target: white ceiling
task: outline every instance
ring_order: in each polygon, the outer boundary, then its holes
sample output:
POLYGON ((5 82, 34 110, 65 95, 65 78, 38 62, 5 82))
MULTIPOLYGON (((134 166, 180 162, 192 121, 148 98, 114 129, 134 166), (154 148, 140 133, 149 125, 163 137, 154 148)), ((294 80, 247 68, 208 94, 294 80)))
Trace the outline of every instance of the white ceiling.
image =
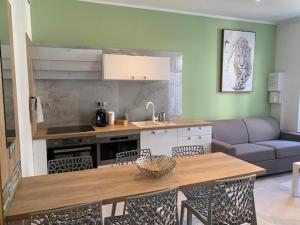
POLYGON ((260 0, 260 2, 256 2, 256 0, 80 0, 83 1, 92 2, 115 5, 127 6, 137 8, 142 8, 190 14, 218 17, 223 17, 231 19, 237 19, 267 23, 274 23, 300 16, 300 0, 260 0))

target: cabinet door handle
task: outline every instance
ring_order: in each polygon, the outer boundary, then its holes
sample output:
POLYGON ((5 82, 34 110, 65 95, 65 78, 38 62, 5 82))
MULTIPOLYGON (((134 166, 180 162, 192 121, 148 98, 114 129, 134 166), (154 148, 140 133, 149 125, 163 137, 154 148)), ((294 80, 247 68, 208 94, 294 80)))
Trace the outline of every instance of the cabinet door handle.
POLYGON ((191 137, 186 138, 189 140, 191 140, 191 137))
POLYGON ((196 129, 201 130, 202 130, 202 127, 197 127, 199 128, 195 127, 194 128, 190 128, 186 129, 189 131, 198 130, 196 129))
POLYGON ((200 137, 199 135, 199 139, 202 139, 201 135, 200 137))
POLYGON ((132 77, 131 77, 133 81, 135 78, 133 75, 132 77))
POLYGON ((167 133, 167 130, 156 130, 152 131, 152 134, 158 134, 167 133))
POLYGON ((148 79, 146 78, 148 77, 144 76, 144 80, 148 79))

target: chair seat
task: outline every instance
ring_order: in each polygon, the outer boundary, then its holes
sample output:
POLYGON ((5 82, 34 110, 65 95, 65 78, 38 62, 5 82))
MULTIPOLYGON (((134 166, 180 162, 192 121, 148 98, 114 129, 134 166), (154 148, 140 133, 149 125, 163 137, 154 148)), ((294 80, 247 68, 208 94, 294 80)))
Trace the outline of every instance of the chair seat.
POLYGON ((236 148, 236 156, 241 159, 250 162, 256 162, 268 160, 274 160, 275 158, 275 151, 273 147, 266 146, 255 144, 250 143, 247 143, 243 144, 238 144, 233 146, 236 148))
POLYGON ((284 158, 296 156, 300 156, 300 142, 284 140, 271 140, 267 141, 264 141, 256 142, 256 144, 267 146, 275 148, 276 158, 284 158))
POLYGON ((187 199, 200 198, 204 198, 209 196, 211 190, 211 186, 202 186, 200 187, 190 188, 186 190, 182 191, 186 197, 187 199))

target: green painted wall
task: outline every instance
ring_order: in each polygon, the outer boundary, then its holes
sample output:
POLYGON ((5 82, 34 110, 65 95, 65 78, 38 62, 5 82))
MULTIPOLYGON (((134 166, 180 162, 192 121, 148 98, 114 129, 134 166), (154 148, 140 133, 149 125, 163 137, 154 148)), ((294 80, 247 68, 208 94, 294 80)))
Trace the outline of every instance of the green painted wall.
POLYGON ((8 39, 8 25, 7 4, 7 0, 0 0, 0 42, 3 43, 7 43, 8 39))
POLYGON ((174 51, 180 51, 184 53, 183 70, 183 107, 184 117, 210 119, 231 118, 249 116, 260 116, 269 115, 270 109, 267 100, 267 74, 274 70, 275 43, 276 27, 271 25, 216 19, 146 10, 86 3, 73 0, 32 0, 31 9, 32 22, 33 42, 37 44, 90 47, 109 47, 174 51), (221 32, 222 28, 256 31, 255 71, 254 78, 254 92, 246 94, 231 94, 219 92, 221 56, 221 32))

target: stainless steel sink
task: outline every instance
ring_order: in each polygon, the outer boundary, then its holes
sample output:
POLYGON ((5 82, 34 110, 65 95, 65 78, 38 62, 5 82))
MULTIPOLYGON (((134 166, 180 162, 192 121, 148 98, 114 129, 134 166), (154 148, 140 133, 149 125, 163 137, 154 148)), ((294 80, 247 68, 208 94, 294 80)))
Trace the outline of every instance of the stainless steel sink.
POLYGON ((156 121, 158 122, 148 121, 138 121, 136 122, 130 122, 134 125, 141 128, 148 127, 157 127, 162 126, 175 125, 175 123, 167 121, 163 122, 160 122, 156 121))

